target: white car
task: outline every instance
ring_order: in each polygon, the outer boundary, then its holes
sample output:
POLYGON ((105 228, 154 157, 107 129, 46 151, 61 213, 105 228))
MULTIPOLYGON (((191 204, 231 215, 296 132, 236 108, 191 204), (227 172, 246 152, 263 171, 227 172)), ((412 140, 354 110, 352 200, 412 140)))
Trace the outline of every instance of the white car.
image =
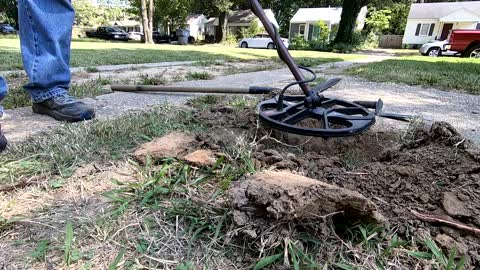
POLYGON ((143 33, 139 32, 129 32, 128 35, 130 40, 134 40, 138 41, 142 40, 143 33))
MULTIPOLYGON (((245 38, 239 41, 239 47, 244 48, 260 48, 275 49, 275 45, 273 41, 268 35, 264 34, 260 34, 255 36, 251 38, 245 38)), ((289 43, 288 39, 281 38, 283 42, 287 48, 289 47, 289 43)))
POLYGON ((427 56, 433 57, 444 56, 452 56, 458 53, 454 51, 449 51, 444 48, 448 44, 448 40, 440 41, 436 40, 438 41, 433 41, 425 44, 421 47, 419 51, 422 55, 427 56))

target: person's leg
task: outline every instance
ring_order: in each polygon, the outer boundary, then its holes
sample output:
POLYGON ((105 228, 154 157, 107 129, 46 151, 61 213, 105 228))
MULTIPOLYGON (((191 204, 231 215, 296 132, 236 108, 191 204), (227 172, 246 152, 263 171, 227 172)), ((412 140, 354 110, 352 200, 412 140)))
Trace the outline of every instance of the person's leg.
POLYGON ((94 111, 84 104, 76 101, 67 94, 70 86, 70 68, 69 70, 71 40, 73 23, 75 14, 70 0, 18 0, 21 45, 24 68, 29 78, 29 82, 24 88, 30 95, 34 103, 33 108, 34 112, 49 115, 58 120, 73 121, 87 120, 94 117, 94 111))
MULTIPOLYGON (((7 94, 8 90, 8 86, 6 81, 1 75, 0 78, 0 101, 2 101, 5 97, 7 94)), ((4 111, 3 112, 3 108, 0 104, 0 119, 3 115, 4 111)))
MULTIPOLYGON (((8 89, 7 83, 5 79, 4 78, 0 76, 0 101, 6 96, 8 89)), ((7 141, 1 129, 1 124, 0 126, 0 151, 1 153, 5 149, 7 145, 7 141)), ((2 115, 3 117, 3 108, 0 104, 0 115, 1 113, 0 119, 2 115)))

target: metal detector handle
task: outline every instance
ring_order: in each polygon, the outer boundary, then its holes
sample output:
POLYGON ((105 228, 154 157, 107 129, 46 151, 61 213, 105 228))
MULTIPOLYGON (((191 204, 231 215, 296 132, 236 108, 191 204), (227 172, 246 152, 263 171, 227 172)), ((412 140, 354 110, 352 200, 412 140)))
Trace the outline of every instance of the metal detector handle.
MULTIPOLYGON (((281 39, 276 30, 266 15, 263 9, 258 0, 249 0, 249 3, 254 14, 259 18, 266 30, 270 36, 275 42, 277 46, 277 50, 280 57, 287 65, 295 78, 298 82, 306 80, 304 76, 300 70, 281 39)), ((310 90, 307 84, 301 82, 300 86, 305 95, 308 96, 310 95, 310 90)))
POLYGON ((146 85, 111 85, 112 91, 121 92, 147 92, 170 93, 199 93, 222 94, 256 94, 254 95, 268 94, 275 90, 275 88, 267 87, 260 87, 256 86, 248 87, 202 87, 180 86, 168 86, 146 85))

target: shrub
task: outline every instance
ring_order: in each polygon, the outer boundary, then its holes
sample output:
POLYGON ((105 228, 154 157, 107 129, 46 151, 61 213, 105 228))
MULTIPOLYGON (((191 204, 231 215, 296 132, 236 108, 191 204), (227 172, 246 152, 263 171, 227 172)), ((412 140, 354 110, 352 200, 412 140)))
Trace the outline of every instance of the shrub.
POLYGON ((303 36, 299 35, 297 35, 291 40, 290 45, 290 49, 295 50, 306 50, 310 49, 309 43, 306 41, 305 40, 303 36))
POLYGON ((379 44, 379 35, 373 32, 369 32, 367 35, 362 37, 361 47, 362 49, 366 49, 377 48, 379 44))
POLYGON ((262 32, 263 30, 263 29, 259 27, 258 23, 255 21, 253 21, 248 28, 242 28, 240 32, 241 38, 249 38, 254 36, 262 32))
POLYGON ((226 41, 223 43, 226 45, 236 45, 238 41, 237 37, 233 34, 229 33, 227 35, 226 41))

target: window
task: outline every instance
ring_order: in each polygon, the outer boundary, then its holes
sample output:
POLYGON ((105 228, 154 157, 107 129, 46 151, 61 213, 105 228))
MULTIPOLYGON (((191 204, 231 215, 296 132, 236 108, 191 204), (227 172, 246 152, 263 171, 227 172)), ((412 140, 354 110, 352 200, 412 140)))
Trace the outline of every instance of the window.
POLYGON ((417 26, 415 34, 415 36, 432 36, 435 28, 435 24, 434 23, 430 24, 424 24, 418 23, 417 26))
POLYGON ((305 26, 305 24, 301 24, 299 27, 299 35, 303 35, 301 36, 305 35, 306 24, 305 26))
POLYGON ((479 30, 480 30, 480 22, 478 23, 477 24, 476 29, 479 30))
POLYGON ((419 34, 421 36, 427 36, 430 28, 430 24, 421 24, 421 26, 419 34))

